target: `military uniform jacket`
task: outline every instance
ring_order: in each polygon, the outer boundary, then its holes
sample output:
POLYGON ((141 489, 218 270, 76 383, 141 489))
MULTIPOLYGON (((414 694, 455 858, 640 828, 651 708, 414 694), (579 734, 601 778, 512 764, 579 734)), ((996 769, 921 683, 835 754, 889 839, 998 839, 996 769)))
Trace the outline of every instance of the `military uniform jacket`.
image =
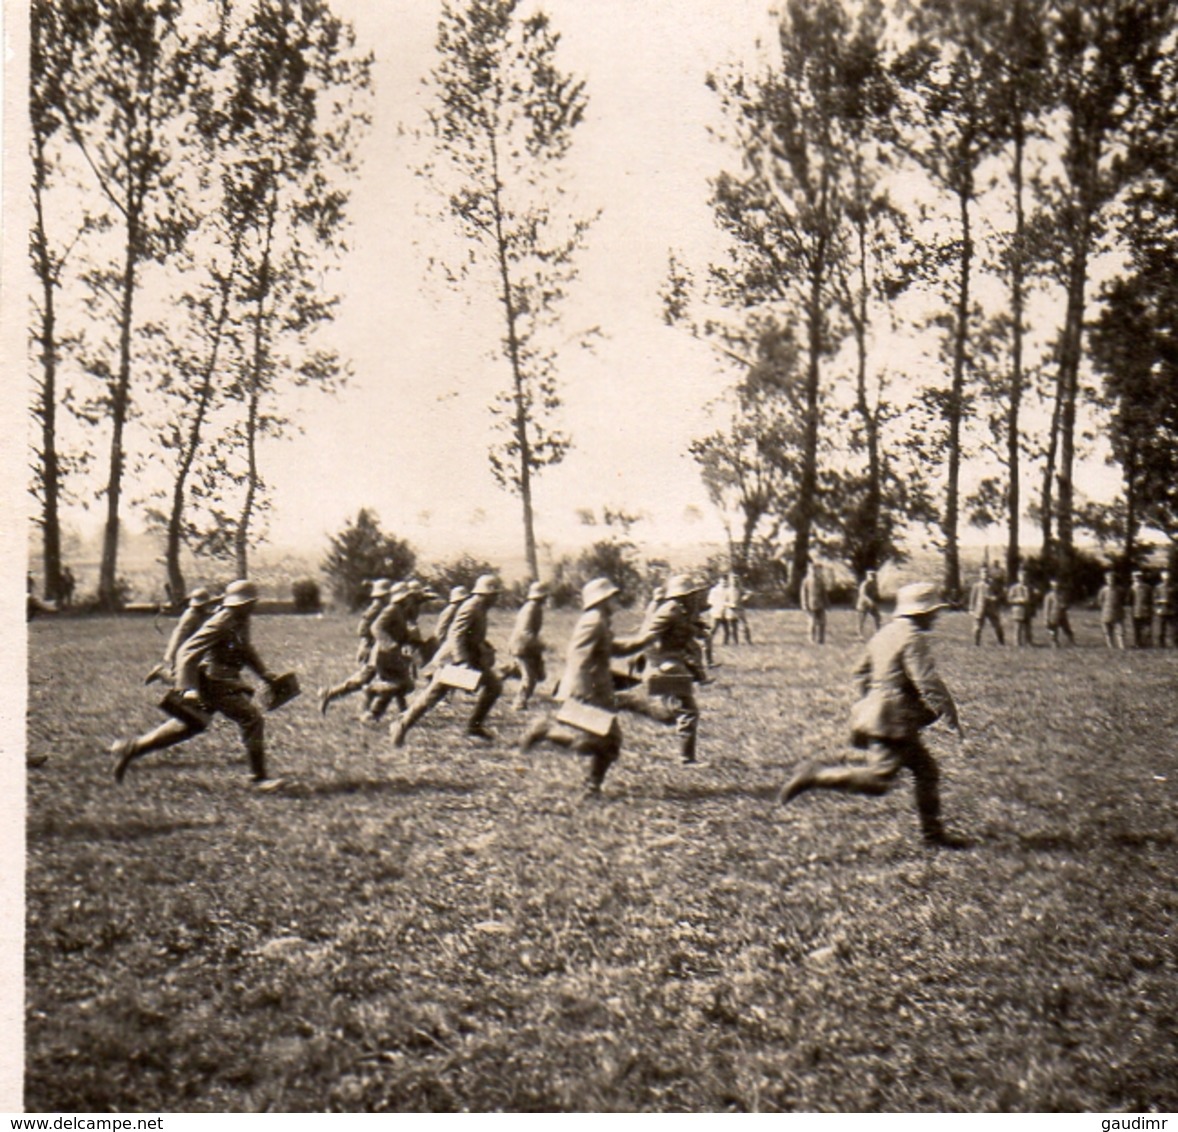
POLYGON ((979 619, 992 612, 997 604, 997 595, 993 587, 993 583, 988 580, 979 580, 970 588, 969 611, 972 616, 979 619))
POLYGON ((1026 621, 1030 620, 1032 600, 1032 593, 1030 587, 1021 583, 1016 583, 1008 588, 1007 599, 1012 608, 1012 616, 1014 621, 1026 621))
POLYGON ((1131 616, 1135 620, 1148 620, 1151 616, 1153 605, 1153 589, 1147 582, 1137 582, 1130 587, 1131 616))
POLYGON ((374 652, 388 653, 399 650, 403 645, 410 643, 412 636, 412 625, 399 602, 387 604, 373 624, 372 633, 374 652))
POLYGON ((511 656, 524 656, 538 652, 541 647, 539 637, 543 622, 543 600, 532 599, 524 602, 517 614, 508 648, 511 656))
POLYGON ((698 674, 700 655, 698 636, 698 623, 684 604, 675 599, 668 599, 659 604, 646 632, 642 634, 637 644, 643 651, 647 661, 647 671, 680 672, 698 674))
POLYGON ((814 575, 808 573, 803 580, 800 592, 800 602, 802 610, 806 612, 821 612, 827 609, 827 595, 825 583, 816 579, 814 575))
POLYGON ((873 738, 909 739, 938 718, 945 718, 952 726, 957 727, 957 710, 953 698, 935 670, 927 632, 920 630, 910 618, 900 617, 891 621, 868 642, 854 673, 861 699, 851 709, 852 732, 873 738))
POLYGON ((452 662, 480 670, 490 668, 493 664, 493 650, 486 640, 487 608, 484 598, 480 595, 472 595, 461 604, 453 620, 446 642, 447 656, 452 662))
POLYGON ((1102 586, 1097 596, 1097 604, 1100 610, 1101 622, 1107 624, 1123 621, 1124 611, 1124 596, 1122 590, 1115 584, 1102 586))
POLYGON ((1062 617, 1068 609, 1068 603, 1061 593, 1049 590, 1044 601, 1044 618, 1047 628, 1055 628, 1059 626, 1062 617))
POLYGON ((1160 616, 1170 616, 1175 610, 1178 599, 1176 588, 1172 582, 1160 582, 1154 589, 1153 600, 1154 613, 1160 616))
POLYGON ((859 586, 857 595, 856 608, 857 612, 870 612, 878 607, 879 596, 877 580, 865 579, 859 586))
POLYGON ((614 686, 610 668, 610 657, 616 653, 628 650, 614 645, 609 614, 597 607, 583 612, 573 630, 566 656, 566 663, 556 694, 558 700, 575 699, 611 710, 615 705, 614 686))
POLYGON ((373 642, 373 626, 381 613, 386 607, 386 601, 382 598, 374 598, 364 611, 357 628, 357 636, 364 642, 370 646, 373 642))
POLYGON ((211 614, 211 610, 207 608, 199 608, 188 606, 182 615, 170 638, 162 663, 169 669, 173 669, 176 663, 179 651, 183 645, 205 622, 211 614))
POLYGON ((449 602, 440 612, 434 628, 434 637, 440 642, 444 643, 461 602, 449 602))
POLYGON ((182 688, 199 690, 202 672, 209 679, 240 684, 241 669, 248 667, 264 679, 269 679, 268 671, 250 642, 248 615, 235 614, 235 607, 223 607, 215 612, 180 648, 178 658, 178 683, 182 688))

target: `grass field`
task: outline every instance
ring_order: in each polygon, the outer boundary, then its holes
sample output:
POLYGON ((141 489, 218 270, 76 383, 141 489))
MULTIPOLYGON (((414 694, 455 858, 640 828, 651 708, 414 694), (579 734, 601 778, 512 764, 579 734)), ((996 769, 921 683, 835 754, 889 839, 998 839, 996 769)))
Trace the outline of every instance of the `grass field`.
MULTIPOLYGON (((581 801, 582 763, 544 748, 523 759, 513 747, 526 722, 502 699, 489 720, 501 738, 493 748, 471 746, 460 730, 465 704, 439 707, 398 751, 356 721, 355 701, 338 703, 324 720, 308 694, 267 718, 271 771, 296 779, 287 794, 251 793, 237 731, 223 720, 194 742, 134 764, 122 788, 109 780, 107 748, 161 718, 141 680, 165 645, 147 619, 42 620, 29 625, 29 752, 50 757, 28 775, 26 1108, 43 1111, 164 1110, 1075 1111, 1178 1110, 1178 652, 1108 653, 1093 622, 1079 616, 1077 650, 972 648, 964 616, 946 615, 937 626, 937 662, 960 701, 969 744, 934 731, 928 741, 941 760, 946 824, 975 843, 964 853, 923 849, 907 781, 884 800, 809 794, 783 810, 771 796, 800 757, 843 757, 855 645, 851 614, 834 614, 825 649, 807 647, 800 613, 753 615, 754 648, 720 649, 716 684, 702 690, 701 766, 678 766, 674 733, 625 718, 625 749, 600 802, 581 801)), ((296 668, 306 690, 347 674, 355 645, 351 620, 280 617, 258 619, 254 639, 274 669, 296 668)), ((550 613, 545 636, 562 651, 572 616, 550 613)), ((504 643, 509 621, 500 616, 491 637, 504 643)))

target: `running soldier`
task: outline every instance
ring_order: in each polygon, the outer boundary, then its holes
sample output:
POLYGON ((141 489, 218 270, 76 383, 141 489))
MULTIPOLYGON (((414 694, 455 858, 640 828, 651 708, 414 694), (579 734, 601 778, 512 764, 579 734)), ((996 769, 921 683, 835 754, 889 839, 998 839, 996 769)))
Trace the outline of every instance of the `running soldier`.
POLYGON ((204 588, 196 588, 190 594, 187 606, 170 637, 162 662, 154 667, 145 678, 144 683, 149 685, 154 682, 174 684, 176 658, 181 647, 211 616, 217 604, 216 599, 204 588))
POLYGON ((374 643, 371 658, 375 676, 369 687, 369 705, 364 717, 366 723, 379 723, 390 703, 395 699, 399 711, 405 711, 407 695, 416 687, 413 672, 413 650, 420 645, 420 634, 416 632, 416 618, 422 606, 431 595, 419 584, 415 586, 411 583, 397 583, 390 593, 388 602, 373 626, 374 643))
MULTIPOLYGON (((372 584, 370 600, 357 626, 357 635, 360 639, 356 659, 360 666, 355 672, 340 684, 319 689, 319 710, 322 715, 326 715, 330 704, 338 699, 369 688, 376 675, 376 669, 372 659, 374 641, 373 626, 388 602, 393 586, 389 579, 378 579, 372 584)), ((366 694, 366 702, 360 713, 362 719, 368 715, 371 697, 366 694)))
POLYGON ((401 747, 409 730, 447 695, 449 685, 443 682, 444 663, 452 663, 478 673, 477 698, 466 728, 467 736, 484 741, 493 741, 494 736, 484 725, 486 718, 502 691, 502 683, 494 668, 494 650, 486 639, 487 612, 496 604, 502 588, 498 578, 492 574, 478 577, 471 594, 458 609, 446 639, 438 651, 439 663, 432 676, 430 683, 414 700, 392 726, 391 736, 394 747, 401 747))
POLYGON ((530 586, 525 600, 518 611, 508 648, 514 662, 506 671, 514 673, 518 670, 521 684, 513 705, 516 710, 525 710, 536 687, 546 676, 544 657, 545 646, 540 638, 547 589, 541 582, 533 582, 530 586))
POLYGON ((630 642, 636 650, 643 649, 645 660, 642 685, 618 693, 617 702, 621 708, 665 724, 674 723, 680 739, 680 756, 684 764, 696 763, 699 713, 691 683, 707 683, 697 630, 698 606, 707 586, 684 575, 671 577, 667 584, 665 600, 659 605, 646 631, 630 642), (672 685, 674 691, 662 691, 672 685))
POLYGON ((852 746, 868 752, 865 766, 823 767, 806 762, 780 791, 778 801, 785 805, 807 790, 824 789, 871 795, 887 794, 900 770, 908 769, 914 777, 917 808, 924 842, 932 847, 963 848, 966 843, 945 833, 940 816, 939 765, 920 739, 920 731, 939 718, 960 735, 962 730, 954 700, 936 671, 927 639, 938 611, 944 608, 933 585, 917 583, 899 589, 894 619, 869 641, 854 674, 860 697, 851 712, 852 746))
MULTIPOLYGON (((240 678, 243 668, 251 668, 269 687, 278 678, 270 672, 250 642, 250 617, 259 595, 254 583, 238 579, 227 587, 218 611, 184 643, 178 653, 176 688, 190 707, 212 713, 220 712, 238 725, 246 748, 254 784, 265 792, 281 787, 282 779, 268 779, 265 761, 263 712, 253 703, 253 689, 240 678)), ((156 729, 136 739, 117 741, 111 748, 111 770, 117 784, 122 782, 130 764, 143 755, 181 743, 204 730, 204 723, 171 718, 156 729)))
MULTIPOLYGON (((621 591, 609 578, 601 577, 588 582, 582 589, 582 613, 571 636, 564 670, 555 695, 562 705, 572 701, 611 712, 617 706, 610 661, 612 656, 624 656, 636 650, 642 638, 615 640, 612 635, 611 618, 614 597, 621 591)), ((616 720, 604 736, 556 720, 559 711, 535 721, 529 726, 520 742, 520 753, 527 754, 534 745, 546 741, 591 757, 586 787, 588 794, 599 795, 606 773, 621 754, 622 734, 616 720)))

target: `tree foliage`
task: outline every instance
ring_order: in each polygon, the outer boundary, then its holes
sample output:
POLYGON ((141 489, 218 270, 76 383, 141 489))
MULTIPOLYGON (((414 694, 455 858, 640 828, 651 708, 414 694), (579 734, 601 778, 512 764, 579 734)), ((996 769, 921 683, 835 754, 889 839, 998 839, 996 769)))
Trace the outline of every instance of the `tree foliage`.
POLYGON ((368 596, 368 583, 381 577, 395 581, 407 578, 416 567, 416 553, 407 542, 383 531, 377 515, 369 509, 361 509, 354 520, 349 521, 341 531, 329 540, 329 547, 321 568, 337 601, 352 610, 359 608, 368 596))

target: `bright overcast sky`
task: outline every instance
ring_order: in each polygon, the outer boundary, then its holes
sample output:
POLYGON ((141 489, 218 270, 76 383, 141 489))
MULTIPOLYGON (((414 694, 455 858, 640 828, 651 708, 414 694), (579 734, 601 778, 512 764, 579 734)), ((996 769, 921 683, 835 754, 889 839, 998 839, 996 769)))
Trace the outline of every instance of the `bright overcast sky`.
MULTIPOLYGON (((574 347, 560 367, 566 424, 576 444, 562 466, 544 471, 535 484, 538 540, 579 538, 575 508, 621 506, 650 516, 634 533, 645 541, 719 540, 722 536, 685 445, 707 427, 702 405, 719 392, 724 379, 708 349, 662 323, 658 293, 672 245, 704 257, 715 246, 706 179, 720 169, 723 153, 706 132, 717 119, 716 99, 703 87, 706 72, 735 58, 751 58, 773 26, 764 0, 550 0, 546 7, 562 37, 560 63, 588 82, 589 114, 576 133, 570 164, 578 213, 603 210, 581 259, 582 274, 565 309, 569 331, 599 324, 606 336, 592 355, 574 347), (685 529, 683 514, 693 504, 706 518, 685 529)), ((486 455, 491 395, 510 381, 505 362, 487 358, 502 329, 491 295, 479 294, 471 304, 425 273, 426 259, 452 245, 452 228, 410 170, 426 152, 397 128, 420 125, 429 94, 420 82, 431 69, 440 4, 425 0, 335 0, 376 58, 374 114, 352 203, 354 250, 336 281, 344 300, 334 337, 356 368, 355 382, 335 399, 315 398, 304 417, 305 437, 267 450, 265 473, 276 489, 272 534, 276 543, 318 542, 361 506, 374 506, 386 528, 407 537, 430 557, 432 543, 523 553, 519 503, 492 482, 486 455)))

